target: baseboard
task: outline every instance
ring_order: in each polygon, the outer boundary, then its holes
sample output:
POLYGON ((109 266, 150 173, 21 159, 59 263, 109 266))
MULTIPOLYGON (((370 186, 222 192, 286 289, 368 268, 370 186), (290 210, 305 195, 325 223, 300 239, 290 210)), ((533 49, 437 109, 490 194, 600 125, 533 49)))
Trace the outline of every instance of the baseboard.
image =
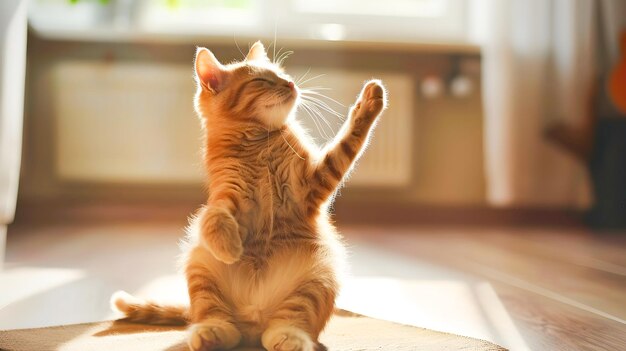
MULTIPOLYGON (((431 206, 420 204, 339 201, 333 208, 334 221, 339 225, 350 224, 397 226, 413 225, 478 226, 520 226, 583 227, 583 213, 564 209, 521 208, 503 209, 476 206, 458 207, 431 206)), ((187 223, 187 218, 203 204, 195 201, 148 202, 144 201, 125 202, 115 201, 82 201, 18 202, 15 224, 86 223, 99 223, 113 221, 132 221, 137 222, 156 221, 179 222, 183 225, 187 223)))
POLYGON ((583 227, 584 212, 557 208, 497 208, 482 206, 430 206, 422 204, 374 203, 339 202, 334 208, 337 219, 347 223, 355 223, 389 225, 421 225, 425 226, 434 225, 457 226, 513 226, 530 227, 534 226, 565 227, 583 227))
POLYGON ((187 218, 195 212, 202 204, 192 201, 126 201, 104 200, 72 200, 50 201, 18 201, 15 216, 14 225, 43 225, 60 223, 65 224, 73 224, 119 222, 173 222, 180 221, 183 225, 187 223, 187 218))

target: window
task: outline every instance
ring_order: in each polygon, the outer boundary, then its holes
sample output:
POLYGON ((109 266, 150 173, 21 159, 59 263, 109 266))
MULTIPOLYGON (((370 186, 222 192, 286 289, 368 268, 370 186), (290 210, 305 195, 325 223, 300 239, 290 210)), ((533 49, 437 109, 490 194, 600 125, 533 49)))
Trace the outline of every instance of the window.
POLYGON ((414 18, 435 18, 444 16, 449 9, 450 2, 445 0, 394 0, 390 1, 370 0, 346 0, 342 1, 326 0, 309 1, 307 0, 293 0, 294 6, 298 12, 316 13, 323 14, 333 14, 381 16, 411 17, 414 18))
POLYGON ((262 6, 265 1, 247 0, 160 0, 158 1, 143 1, 141 7, 137 10, 138 26, 143 30, 154 32, 201 34, 226 35, 246 35, 250 34, 262 26, 262 6))
POLYGON ((465 40, 465 28, 467 21, 465 0, 344 0, 340 1, 328 0, 309 1, 305 0, 290 0, 288 6, 279 7, 284 10, 276 20, 286 28, 282 30, 291 33, 299 33, 300 36, 334 40, 346 39, 355 40, 436 41, 436 40, 461 41, 465 40))
POLYGON ((75 31, 88 30, 121 34, 145 34, 234 36, 260 38, 273 38, 276 30, 279 38, 370 41, 450 41, 458 42, 466 40, 467 14, 467 0, 280 0, 152 0, 148 1, 56 0, 32 0, 30 15, 31 23, 39 30, 75 31))

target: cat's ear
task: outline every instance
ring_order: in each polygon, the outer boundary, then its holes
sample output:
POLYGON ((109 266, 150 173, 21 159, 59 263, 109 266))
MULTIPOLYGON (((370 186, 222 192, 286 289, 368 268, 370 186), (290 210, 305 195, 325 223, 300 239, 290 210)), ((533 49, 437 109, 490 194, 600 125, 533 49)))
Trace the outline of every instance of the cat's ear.
POLYGON ((248 53, 245 59, 245 61, 261 61, 270 62, 265 49, 263 45, 260 41, 258 41, 253 44, 248 53))
POLYGON ((219 92, 224 88, 226 77, 226 73, 225 69, 222 65, 216 58, 211 51, 202 47, 198 47, 196 52, 195 63, 195 68, 196 78, 198 82, 204 88, 215 93, 219 92))

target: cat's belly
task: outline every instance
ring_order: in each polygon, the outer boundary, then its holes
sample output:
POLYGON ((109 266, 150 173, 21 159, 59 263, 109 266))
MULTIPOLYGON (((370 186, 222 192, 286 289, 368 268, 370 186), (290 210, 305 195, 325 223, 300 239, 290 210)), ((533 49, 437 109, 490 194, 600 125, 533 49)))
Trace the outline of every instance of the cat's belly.
POLYGON ((252 320, 263 319, 264 315, 274 309, 292 292, 296 289, 301 282, 315 277, 315 267, 323 263, 308 249, 286 248, 279 251, 275 251, 267 261, 260 264, 249 264, 245 261, 228 267, 227 279, 230 283, 230 289, 226 287, 226 292, 238 306, 237 310, 244 316, 248 316, 252 320))
POLYGON ((305 282, 315 279, 335 279, 333 263, 335 259, 327 253, 323 254, 310 247, 304 246, 300 247, 288 247, 275 251, 265 264, 259 267, 241 262, 226 267, 224 279, 224 293, 232 303, 235 318, 240 324, 244 338, 250 341, 257 340, 266 328, 274 313, 291 293, 297 290, 299 286, 305 282))

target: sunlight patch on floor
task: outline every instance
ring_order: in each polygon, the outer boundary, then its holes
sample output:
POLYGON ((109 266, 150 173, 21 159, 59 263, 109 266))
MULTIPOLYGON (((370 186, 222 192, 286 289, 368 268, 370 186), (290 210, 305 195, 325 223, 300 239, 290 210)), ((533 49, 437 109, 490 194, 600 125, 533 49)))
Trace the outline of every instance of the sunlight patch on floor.
POLYGON ((337 302, 339 308, 384 320, 496 342, 510 349, 524 351, 529 349, 506 309, 491 285, 486 282, 473 282, 450 280, 412 280, 383 277, 357 277, 347 281, 337 302))
POLYGON ((498 338, 502 345, 512 350, 521 351, 530 351, 530 349, 524 340, 509 314, 490 283, 484 282, 475 285, 474 288, 478 302, 482 308, 484 313, 490 324, 492 330, 498 334, 498 338))
POLYGON ((485 317, 472 291, 472 286, 465 281, 426 280, 422 281, 397 279, 381 277, 361 277, 351 279, 347 282, 338 301, 338 307, 358 313, 377 318, 409 325, 489 340, 493 340, 496 336, 492 334, 487 325, 485 317))
POLYGON ((0 273, 0 310, 11 304, 30 297, 61 286, 77 281, 85 276, 83 270, 73 269, 50 268, 30 267, 17 267, 15 268, 7 268, 0 273))

